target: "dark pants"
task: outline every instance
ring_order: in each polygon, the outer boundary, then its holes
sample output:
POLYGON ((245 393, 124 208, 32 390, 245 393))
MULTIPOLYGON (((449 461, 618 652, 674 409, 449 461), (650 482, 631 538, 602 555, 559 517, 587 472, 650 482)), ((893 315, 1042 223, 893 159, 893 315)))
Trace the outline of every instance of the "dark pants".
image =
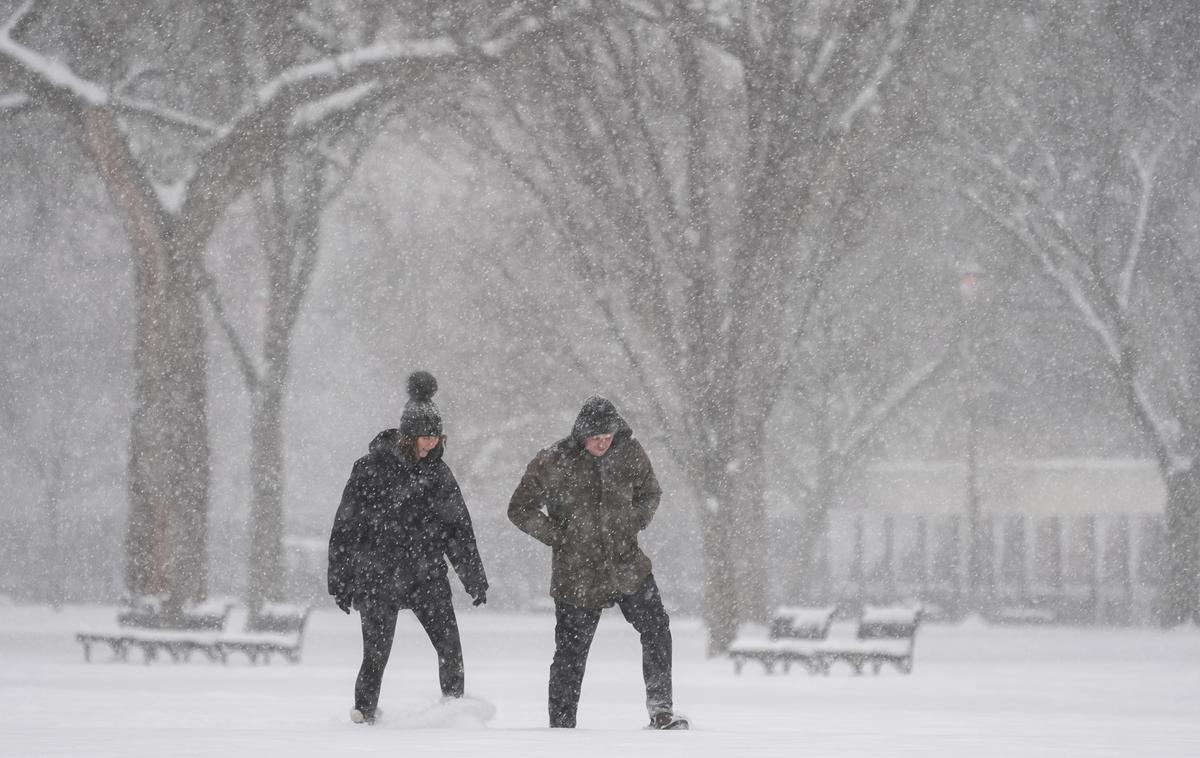
MULTIPOLYGON (((462 697, 464 692, 464 670, 461 644, 448 580, 441 579, 419 587, 410 600, 410 607, 431 641, 438 657, 440 687, 444 697, 462 697)), ((355 685, 355 707, 368 716, 373 715, 377 706, 384 672, 391 650, 399 611, 377 603, 368 605, 360 610, 363 642, 363 659, 355 685)))
MULTIPOLYGON (((587 658, 602 611, 598 608, 583 608, 556 601, 555 652, 550 672, 549 691, 549 718, 551 727, 573 728, 576 724, 576 715, 587 658)), ((650 715, 672 711, 672 642, 667 615, 654 579, 651 574, 636 592, 619 598, 617 604, 625 618, 640 635, 647 710, 650 715)))

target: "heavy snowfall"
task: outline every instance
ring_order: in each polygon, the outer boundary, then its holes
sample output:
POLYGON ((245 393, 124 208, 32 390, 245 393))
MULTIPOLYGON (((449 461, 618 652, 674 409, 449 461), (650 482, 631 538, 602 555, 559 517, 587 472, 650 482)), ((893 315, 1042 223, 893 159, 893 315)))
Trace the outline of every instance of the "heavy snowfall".
MULTIPOLYGON (((341 750, 439 755, 968 755, 1163 756, 1200 754, 1200 160, 1200 17, 1192 0, 996 0, 92 0, 0 0, 0 756, 327 755, 341 750), (374 726, 351 723, 367 592, 339 574, 334 518, 383 430, 406 477, 446 466, 422 513, 455 513, 448 574, 465 660, 466 698, 441 702, 435 653, 410 611, 401 611, 374 726), (511 507, 539 451, 557 444, 597 471, 640 450, 636 482, 597 477, 592 522, 602 543, 627 528, 650 562, 611 551, 567 575, 617 577, 612 601, 652 572, 673 631, 675 707, 690 731, 649 731, 639 638, 617 609, 604 611, 583 684, 576 732, 547 727, 556 599, 576 590, 558 572, 570 534, 562 482, 511 507), (580 431, 578 416, 596 394, 612 401, 623 423, 580 431), (472 538, 485 574, 461 579, 455 556, 472 538), (406 383, 416 370, 436 375, 436 396, 414 399, 406 383), (787 627, 797 618, 826 619, 817 631, 787 627), (613 456, 586 446, 612 433, 613 456), (248 654, 275 645, 271 665, 248 654)), ((370 495, 398 519, 403 487, 370 495)))

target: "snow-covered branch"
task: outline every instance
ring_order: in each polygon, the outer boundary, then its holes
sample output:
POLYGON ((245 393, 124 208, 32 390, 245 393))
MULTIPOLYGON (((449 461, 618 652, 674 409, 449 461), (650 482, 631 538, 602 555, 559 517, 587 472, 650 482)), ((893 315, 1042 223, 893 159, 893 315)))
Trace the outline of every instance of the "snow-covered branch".
POLYGON ((181 127, 185 130, 203 137, 212 136, 218 133, 220 128, 219 124, 188 113, 139 99, 118 94, 112 96, 112 104, 124 115, 135 115, 169 126, 181 127))
POLYGON ((891 17, 892 32, 881 53, 873 74, 858 94, 838 119, 838 127, 844 131, 849 130, 859 113, 874 103, 878 98, 879 88, 895 68, 896 57, 903 46, 908 33, 908 27, 914 15, 920 0, 902 0, 896 7, 891 17))
POLYGON ((261 373, 255 364, 227 313, 217 285, 212 275, 205 271, 201 275, 201 282, 204 292, 207 297, 214 317, 227 340, 236 360, 238 366, 248 387, 252 389, 261 382, 261 373))
POLYGON ((806 83, 811 88, 817 86, 825 73, 836 49, 842 38, 841 30, 839 29, 825 36, 814 57, 813 62, 806 77, 806 83))
POLYGON ((27 2, 19 13, 0 29, 0 65, 4 67, 30 91, 0 98, 0 110, 26 106, 40 94, 64 98, 73 103, 94 106, 114 106, 124 115, 138 115, 203 135, 211 135, 217 132, 217 126, 211 122, 165 106, 110 92, 108 87, 79 75, 66 64, 40 53, 12 38, 10 32, 33 4, 27 2))
POLYGON ((16 92, 3 95, 0 95, 0 112, 18 110, 25 107, 30 104, 31 100, 29 96, 22 92, 16 92))
POLYGON ((929 386, 949 363, 950 350, 946 350, 931 360, 911 370, 898 382, 889 388, 882 399, 868 406, 847 425, 842 442, 836 445, 844 454, 843 468, 852 466, 868 443, 887 421, 895 417, 922 388, 929 386))
POLYGON ((78 75, 66 64, 41 54, 13 39, 10 33, 32 6, 32 2, 27 2, 0 30, 0 62, 7 60, 7 69, 26 86, 36 90, 64 94, 74 100, 97 106, 106 104, 110 98, 105 88, 78 75))
POLYGON ((409 40, 398 42, 382 42, 314 61, 298 65, 284 71, 262 86, 255 95, 256 104, 261 107, 269 106, 274 100, 303 86, 323 81, 333 84, 350 79, 357 83, 359 74, 390 64, 434 61, 462 58, 464 50, 449 36, 425 40, 409 40))
POLYGON ((979 197, 978 193, 972 190, 964 190, 959 193, 979 212, 996 226, 1009 234, 1042 268, 1051 279, 1056 282, 1083 318, 1086 325, 1100 340, 1110 360, 1118 364, 1122 355, 1122 345, 1113 325, 1103 318, 1095 305, 1085 292, 1087 288, 1076 273, 1060 264, 1062 249, 1046 240, 1039 240, 1029 227, 1027 214, 1023 215, 1026 223, 1020 223, 1011 216, 1001 213, 979 197), (1061 255, 1052 255, 1052 248, 1061 255))
POLYGON ((1150 155, 1144 158, 1136 151, 1131 157, 1139 185, 1137 202, 1134 212, 1134 222, 1119 279, 1117 298, 1122 311, 1128 311, 1137 267, 1141 255, 1156 177, 1157 164, 1168 142, 1165 141, 1151 151, 1150 155))
POLYGON ((985 156, 975 164, 987 166, 999 181, 1000 189, 1010 195, 1012 207, 998 208, 982 199, 976 190, 964 189, 959 193, 986 218, 1011 236, 1039 265, 1048 279, 1056 284, 1089 330, 1097 337, 1112 368, 1126 388, 1133 412, 1164 463, 1174 470, 1185 470, 1193 464, 1191 458, 1179 452, 1178 438, 1168 421, 1160 417, 1149 394, 1138 376, 1137 367, 1131 364, 1133 353, 1127 321, 1138 262, 1142 254, 1154 186, 1156 167, 1169 140, 1165 140, 1147 156, 1133 154, 1132 159, 1139 186, 1130 237, 1115 285, 1088 258, 1083 247, 1074 236, 1063 214, 1046 207, 1036 191, 1036 184, 1014 173, 997 156, 985 156))
POLYGON ((16 10, 0 29, 0 37, 10 37, 11 34, 22 21, 27 18, 32 9, 34 4, 34 0, 25 0, 16 10))
POLYGON ((614 13, 621 13, 633 19, 666 28, 673 27, 687 35, 693 35, 722 50, 728 55, 748 63, 755 54, 749 43, 745 27, 740 21, 729 16, 687 8, 674 7, 669 14, 663 12, 662 8, 639 0, 611 0, 598 6, 614 13))
POLYGON ((1110 323, 1102 317, 1095 304, 1086 294, 1084 285, 1077 275, 1058 264, 1045 246, 1035 244, 1037 257, 1047 275, 1054 281, 1058 283, 1060 288, 1083 317, 1085 323, 1097 336, 1103 345, 1110 360, 1116 365, 1120 364, 1124 351, 1124 344, 1117 332, 1116 325, 1110 323))
POLYGON ((1037 180, 1015 173, 1001 156, 986 152, 967 153, 966 163, 989 174, 985 182, 994 185, 1009 197, 1009 208, 1005 211, 998 210, 981 200, 976 192, 967 192, 962 194, 990 219, 1015 235, 1024 247, 1038 257, 1054 253, 1048 264, 1062 275, 1069 275, 1076 290, 1090 302, 1091 309, 1102 322, 1107 322, 1100 314, 1107 313, 1110 320, 1123 319, 1125 310, 1118 301, 1115 291, 1106 274, 1088 252, 1087 246, 1079 241, 1067 222, 1067 213, 1047 202, 1037 180), (1014 221, 1006 224, 1006 218, 1014 221))
POLYGON ((1172 425, 1168 423, 1155 412, 1155 407, 1143 383, 1135 378, 1132 378, 1132 389, 1137 405, 1137 409, 1143 421, 1149 428, 1157 447, 1167 459, 1167 464, 1171 470, 1177 472, 1190 470, 1194 462, 1192 457, 1178 451, 1178 435, 1173 433, 1172 425))
POLYGON ((349 112, 382 87, 378 80, 372 80, 341 90, 331 95, 303 104, 294 111, 290 129, 297 132, 316 126, 337 114, 349 112))
POLYGON ((397 69, 423 64, 431 66, 481 60, 493 60, 503 57, 527 36, 542 30, 547 25, 547 19, 529 15, 498 36, 468 47, 449 35, 423 39, 412 39, 380 42, 294 66, 282 72, 260 87, 254 97, 255 109, 267 108, 280 99, 296 100, 296 93, 314 89, 323 94, 331 89, 349 88, 365 83, 370 79, 397 73, 397 69))

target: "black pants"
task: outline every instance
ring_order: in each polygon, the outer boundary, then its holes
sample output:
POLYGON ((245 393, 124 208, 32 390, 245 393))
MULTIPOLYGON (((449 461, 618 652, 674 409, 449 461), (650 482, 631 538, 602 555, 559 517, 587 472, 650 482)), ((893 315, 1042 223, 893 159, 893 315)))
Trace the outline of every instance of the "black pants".
MULTIPOLYGON (((421 586, 414 594, 409 605, 428 636, 437 654, 438 660, 440 685, 443 696, 462 697, 464 692, 464 669, 461 643, 448 581, 444 578, 421 586)), ((367 715, 373 715, 377 706, 384 672, 391 650, 399 611, 377 603, 367 605, 360 610, 363 642, 363 659, 355 685, 355 708, 367 715)))
MULTIPOLYGON (((583 608, 556 601, 555 652, 550 672, 549 691, 549 726, 572 728, 576 725, 576 715, 587 658, 602 611, 598 608, 583 608)), ((646 705, 649 714, 672 711, 672 641, 667 614, 654 578, 650 575, 636 592, 619 598, 617 604, 625 618, 641 636, 643 674, 646 690, 646 705)))

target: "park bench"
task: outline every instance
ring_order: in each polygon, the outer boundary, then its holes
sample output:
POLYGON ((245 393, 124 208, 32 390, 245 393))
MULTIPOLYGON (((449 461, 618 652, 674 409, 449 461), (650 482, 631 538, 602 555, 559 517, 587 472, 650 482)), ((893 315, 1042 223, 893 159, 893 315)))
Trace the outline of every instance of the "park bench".
POLYGON ((85 661, 90 662, 92 646, 105 645, 112 651, 115 660, 127 660, 130 650, 137 649, 142 653, 144 663, 154 662, 164 652, 174 661, 188 661, 192 653, 200 651, 216 661, 215 642, 222 632, 234 607, 233 602, 217 601, 187 605, 178 612, 171 612, 160 597, 145 597, 131 600, 128 607, 117 615, 117 629, 85 630, 76 634, 76 640, 82 645, 85 661))
POLYGON ((874 674, 879 674, 884 665, 893 665, 900 673, 907 674, 912 672, 916 633, 921 619, 921 609, 910 607, 889 607, 875 608, 867 607, 862 611, 854 639, 836 639, 823 641, 818 647, 817 656, 822 673, 828 673, 833 664, 840 661, 849 665, 856 674, 860 674, 869 666, 874 674))
POLYGON ((265 603, 258 612, 247 616, 243 631, 222 633, 216 638, 214 646, 215 656, 223 663, 227 663, 232 653, 239 652, 247 656, 252 664, 257 664, 261 658, 263 663, 270 663, 272 655, 281 655, 290 663, 299 663, 303 645, 305 628, 311 609, 306 605, 293 605, 278 603, 265 603))
POLYGON ((802 665, 811 673, 823 672, 823 665, 820 653, 820 645, 829 633, 835 608, 780 607, 775 611, 766 635, 748 630, 738 635, 727 651, 728 657, 734 662, 735 672, 740 674, 747 661, 754 661, 760 664, 768 674, 774 673, 776 665, 781 666, 784 673, 789 673, 792 665, 798 663, 802 665))

